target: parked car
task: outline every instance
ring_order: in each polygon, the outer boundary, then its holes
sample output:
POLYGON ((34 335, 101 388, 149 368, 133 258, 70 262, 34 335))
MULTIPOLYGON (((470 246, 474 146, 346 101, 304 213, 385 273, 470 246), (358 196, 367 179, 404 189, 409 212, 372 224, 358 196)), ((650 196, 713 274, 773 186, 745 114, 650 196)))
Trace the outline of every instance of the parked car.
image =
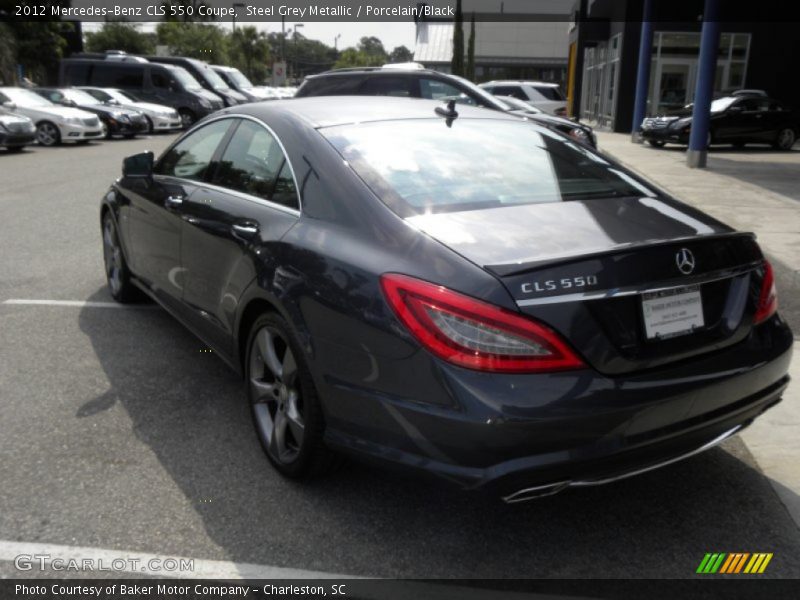
POLYGON ((588 126, 564 117, 558 117, 544 112, 525 101, 510 96, 496 96, 498 100, 508 105, 509 112, 532 120, 539 124, 569 136, 580 142, 595 148, 597 147, 597 140, 592 128, 588 126))
POLYGON ((169 106, 178 111, 184 127, 188 127, 196 121, 224 107, 223 101, 215 94, 204 89, 196 79, 183 68, 172 65, 152 63, 142 58, 125 55, 108 55, 88 54, 61 60, 59 78, 60 86, 77 86, 110 87, 132 93, 140 100, 169 106))
POLYGON ((104 105, 113 106, 119 106, 123 108, 138 111, 144 115, 147 122, 147 129, 148 133, 180 130, 183 126, 180 116, 176 110, 167 106, 139 101, 133 94, 124 92, 122 90, 111 88, 81 87, 76 88, 89 94, 104 105))
POLYGON ((426 69, 421 65, 414 63, 403 63, 374 67, 339 69, 307 77, 297 92, 296 97, 304 97, 330 95, 378 95, 435 99, 445 102, 453 98, 458 104, 477 106, 505 112, 534 121, 551 129, 568 135, 592 146, 596 146, 596 138, 591 128, 562 117, 558 117, 540 111, 526 103, 523 109, 518 105, 511 106, 511 101, 491 94, 463 78, 426 69))
POLYGON ((155 160, 152 152, 130 156, 100 204, 105 271, 113 298, 126 302, 141 290, 159 302, 244 377, 256 431, 270 461, 284 475, 300 479, 326 469, 333 448, 416 469, 472 489, 488 486, 513 503, 571 487, 606 483, 687 458, 735 434, 780 400, 787 385, 794 336, 778 312, 773 272, 754 239, 670 197, 618 163, 556 133, 503 112, 400 98, 321 97, 253 104, 225 110, 192 128, 155 160))
MULTIPOLYGON (((784 104, 768 97, 763 92, 742 90, 731 95, 720 97, 711 102, 709 131, 706 144, 731 144, 740 147, 748 143, 768 143, 781 150, 791 150, 800 132, 800 119, 784 104)), ((677 114, 644 118, 641 128, 641 137, 654 147, 662 147, 667 143, 688 144, 691 130, 692 118, 691 107, 677 114)))
POLYGON ((131 138, 140 133, 145 133, 149 127, 143 113, 118 106, 113 106, 102 103, 90 94, 75 88, 50 88, 40 87, 33 90, 38 94, 56 104, 71 107, 75 107, 96 114, 102 122, 106 137, 110 139, 115 136, 121 136, 127 138, 131 138))
POLYGON ((196 79, 204 88, 220 97, 226 106, 233 106, 248 102, 247 97, 229 86, 209 64, 193 58, 171 56, 167 57, 159 56, 147 56, 147 61, 158 63, 169 64, 183 68, 196 78, 196 79))
POLYGON ((10 152, 14 152, 22 150, 27 145, 36 142, 36 128, 32 120, 24 115, 18 114, 0 106, 0 146, 4 147, 10 152))
POLYGON ((36 137, 39 144, 46 146, 57 145, 65 141, 75 142, 81 144, 104 136, 101 122, 95 114, 75 108, 57 105, 28 89, 13 87, 0 87, 0 103, 6 108, 30 118, 36 124, 36 137))
POLYGON ((254 85, 248 78, 237 69, 232 67, 217 65, 212 65, 213 70, 232 88, 241 94, 246 97, 247 101, 253 102, 276 99, 275 94, 263 87, 254 85))
POLYGON ((558 84, 538 81, 519 81, 505 80, 503 81, 492 81, 480 84, 481 88, 495 95, 504 96, 511 96, 530 103, 545 112, 559 116, 566 116, 566 100, 558 84))

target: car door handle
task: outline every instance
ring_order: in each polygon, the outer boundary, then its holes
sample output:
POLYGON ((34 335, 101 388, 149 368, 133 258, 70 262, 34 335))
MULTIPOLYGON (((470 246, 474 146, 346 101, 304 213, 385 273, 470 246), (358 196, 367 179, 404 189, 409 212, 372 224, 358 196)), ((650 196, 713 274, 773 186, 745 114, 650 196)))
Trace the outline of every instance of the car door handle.
POLYGON ((232 226, 233 233, 238 237, 245 239, 250 239, 258 233, 259 229, 257 224, 250 222, 244 222, 242 223, 234 223, 232 226))
POLYGON ((184 197, 179 195, 169 195, 165 200, 165 206, 170 209, 175 209, 181 206, 184 201, 184 197))

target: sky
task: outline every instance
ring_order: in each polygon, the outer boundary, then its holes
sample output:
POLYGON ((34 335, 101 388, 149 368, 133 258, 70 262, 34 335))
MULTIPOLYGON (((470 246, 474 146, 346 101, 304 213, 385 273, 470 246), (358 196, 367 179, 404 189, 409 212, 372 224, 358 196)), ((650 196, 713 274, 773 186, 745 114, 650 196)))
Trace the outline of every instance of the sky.
MULTIPOLYGON (((397 46, 404 45, 410 50, 414 51, 415 37, 415 26, 413 22, 404 23, 390 22, 304 22, 302 28, 298 28, 298 32, 310 39, 316 39, 330 46, 334 46, 334 40, 337 35, 341 35, 338 41, 338 49, 357 45, 361 37, 368 36, 377 36, 383 43, 388 53, 397 46)), ((279 32, 282 24, 273 22, 244 22, 267 32, 279 32)), ((102 27, 102 23, 83 22, 84 31, 96 31, 102 27)), ((150 31, 155 29, 155 23, 141 23, 142 30, 150 31)), ((291 32, 295 23, 286 21, 286 31, 291 32)), ((232 23, 220 24, 221 27, 232 27, 232 23)), ((237 20, 237 27, 243 23, 237 20)))

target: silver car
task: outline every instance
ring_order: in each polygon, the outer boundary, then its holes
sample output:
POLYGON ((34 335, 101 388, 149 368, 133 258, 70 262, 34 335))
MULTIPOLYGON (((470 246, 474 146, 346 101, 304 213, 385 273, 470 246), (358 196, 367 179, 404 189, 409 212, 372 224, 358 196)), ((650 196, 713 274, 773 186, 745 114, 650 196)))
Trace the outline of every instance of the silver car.
POLYGON ((104 132, 98 116, 90 112, 71 107, 56 105, 33 91, 16 87, 0 87, 0 102, 5 108, 24 115, 31 119, 35 123, 37 131, 37 141, 43 146, 53 146, 65 141, 70 141, 78 143, 85 143, 92 139, 98 139, 104 137, 104 132))
POLYGON ((176 110, 168 106, 140 101, 130 93, 114 88, 107 88, 84 86, 77 87, 103 103, 143 112, 147 120, 149 128, 148 133, 175 131, 184 128, 180 116, 176 110))

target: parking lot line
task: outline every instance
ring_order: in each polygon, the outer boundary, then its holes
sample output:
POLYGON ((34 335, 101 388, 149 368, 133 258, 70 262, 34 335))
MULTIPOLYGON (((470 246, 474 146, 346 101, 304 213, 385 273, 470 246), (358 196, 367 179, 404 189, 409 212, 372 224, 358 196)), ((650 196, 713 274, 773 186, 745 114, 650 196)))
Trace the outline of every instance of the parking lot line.
POLYGON ((73 300, 58 300, 36 299, 7 299, 1 304, 12 305, 32 305, 77 307, 82 308, 86 307, 97 308, 155 308, 155 305, 126 305, 114 302, 81 301, 73 300))
POLYGON ((97 570, 185 579, 327 579, 358 578, 353 576, 317 571, 226 561, 198 559, 128 551, 43 543, 35 543, 0 540, 0 561, 10 561, 26 572, 38 570, 43 560, 46 568, 56 565, 55 571, 68 571, 75 572, 75 568, 68 568, 72 560, 75 565, 91 564, 97 570), (184 570, 166 570, 174 565, 178 569, 188 561, 191 567, 184 570))

